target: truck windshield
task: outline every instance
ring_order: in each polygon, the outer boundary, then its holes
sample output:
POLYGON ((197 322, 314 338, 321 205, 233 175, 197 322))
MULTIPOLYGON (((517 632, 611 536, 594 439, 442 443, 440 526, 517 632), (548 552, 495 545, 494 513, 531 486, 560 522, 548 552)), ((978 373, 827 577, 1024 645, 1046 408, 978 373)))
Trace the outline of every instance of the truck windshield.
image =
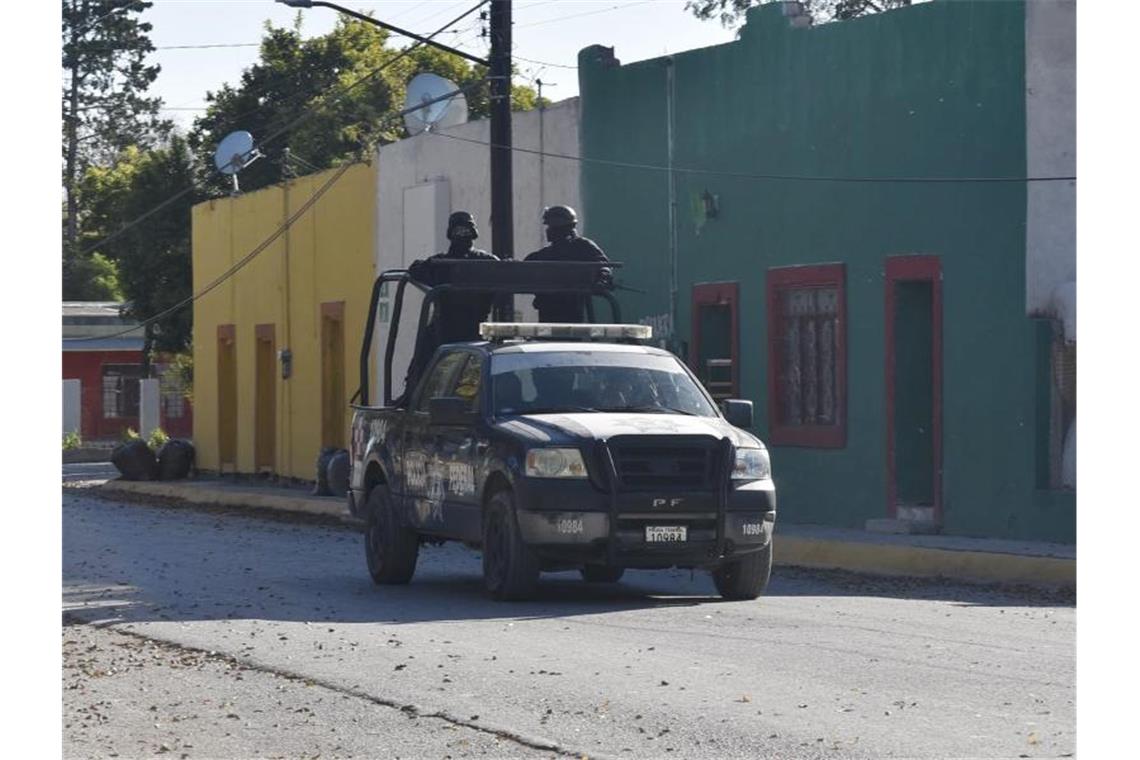
POLYGON ((491 365, 493 406, 496 415, 571 412, 623 412, 669 413, 699 416, 716 416, 715 409, 678 360, 671 356, 623 352, 582 350, 493 354, 491 365))

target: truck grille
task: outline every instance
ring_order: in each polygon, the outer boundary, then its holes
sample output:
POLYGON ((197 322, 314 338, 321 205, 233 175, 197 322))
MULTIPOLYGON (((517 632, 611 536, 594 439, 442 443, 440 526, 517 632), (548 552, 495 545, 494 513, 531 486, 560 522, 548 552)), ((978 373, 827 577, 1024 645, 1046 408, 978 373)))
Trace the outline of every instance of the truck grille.
POLYGON ((619 480, 619 489, 625 491, 635 491, 661 489, 710 489, 714 487, 719 469, 719 461, 717 440, 709 438, 680 439, 676 436, 663 437, 619 436, 610 440, 610 447, 619 480))

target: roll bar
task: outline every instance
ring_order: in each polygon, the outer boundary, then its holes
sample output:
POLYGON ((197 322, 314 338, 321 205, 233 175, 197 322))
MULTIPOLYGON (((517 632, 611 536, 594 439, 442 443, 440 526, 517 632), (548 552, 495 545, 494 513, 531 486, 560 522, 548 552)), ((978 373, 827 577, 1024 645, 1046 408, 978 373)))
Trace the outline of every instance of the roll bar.
MULTIPOLYGON (((408 269, 386 270, 377 277, 373 285, 360 356, 360 384, 356 395, 361 406, 369 406, 369 364, 375 329, 380 293, 384 284, 394 281, 396 285, 384 355, 383 378, 384 382, 383 401, 385 406, 392 405, 392 360, 395 350, 406 287, 410 284, 424 293, 417 329, 417 335, 426 328, 432 307, 444 293, 453 291, 491 295, 550 294, 597 296, 609 302, 613 324, 621 322, 620 307, 610 288, 599 284, 599 271, 604 268, 614 269, 622 267, 620 262, 525 262, 513 260, 495 261, 452 259, 435 259, 432 264, 449 266, 451 283, 431 287, 414 279, 408 269)), ((595 322, 592 300, 586 300, 587 321, 595 322)), ((441 325, 437 320, 436 329, 441 330, 441 325)))

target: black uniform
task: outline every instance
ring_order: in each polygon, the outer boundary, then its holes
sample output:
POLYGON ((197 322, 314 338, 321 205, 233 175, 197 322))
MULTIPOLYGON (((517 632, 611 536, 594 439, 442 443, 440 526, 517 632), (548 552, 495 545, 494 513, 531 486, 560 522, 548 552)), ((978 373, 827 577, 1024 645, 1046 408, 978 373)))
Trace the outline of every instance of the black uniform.
MULTIPOLYGON (((486 294, 445 292, 440 294, 435 313, 429 323, 432 329, 427 331, 434 333, 439 319, 440 342, 445 343, 478 340, 478 325, 488 317, 493 301, 493 296, 486 294)), ((450 268, 446 262, 457 260, 478 260, 497 261, 499 257, 479 249, 458 249, 453 245, 448 252, 435 255, 426 260, 418 260, 409 267, 409 272, 415 280, 432 287, 448 283, 450 268)))
MULTIPOLYGON (((476 293, 442 292, 435 303, 434 312, 422 331, 417 335, 415 351, 405 381, 405 392, 395 403, 401 405, 414 388, 431 357, 440 344, 477 340, 479 323, 487 319, 493 302, 493 296, 476 293)), ((479 236, 472 214, 459 210, 449 216, 447 237, 451 242, 447 252, 435 255, 426 260, 417 260, 409 268, 410 277, 432 288, 450 282, 452 268, 447 262, 458 260, 499 260, 492 254, 473 247, 473 241, 479 236)))
MULTIPOLYGON (((587 238, 579 236, 574 230, 569 230, 567 235, 526 257, 525 261, 563 261, 608 262, 606 255, 595 243, 587 238)), ((587 295, 538 294, 532 303, 539 312, 539 321, 546 322, 582 323, 585 319, 587 295)))

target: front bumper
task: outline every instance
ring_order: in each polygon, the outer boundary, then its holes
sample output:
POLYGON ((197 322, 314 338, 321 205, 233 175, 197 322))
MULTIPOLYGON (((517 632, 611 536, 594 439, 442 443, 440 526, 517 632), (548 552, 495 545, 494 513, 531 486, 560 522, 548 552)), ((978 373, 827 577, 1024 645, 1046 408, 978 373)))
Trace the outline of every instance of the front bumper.
POLYGON ((716 492, 630 492, 611 494, 601 493, 587 482, 554 482, 528 479, 526 483, 517 484, 517 511, 519 527, 524 541, 544 559, 607 564, 633 568, 715 565, 728 558, 763 549, 771 542, 776 514, 775 492, 771 481, 757 481, 725 490, 723 511, 718 509, 720 497, 716 492), (645 541, 646 526, 686 526, 688 539, 683 542, 653 543, 645 541))

